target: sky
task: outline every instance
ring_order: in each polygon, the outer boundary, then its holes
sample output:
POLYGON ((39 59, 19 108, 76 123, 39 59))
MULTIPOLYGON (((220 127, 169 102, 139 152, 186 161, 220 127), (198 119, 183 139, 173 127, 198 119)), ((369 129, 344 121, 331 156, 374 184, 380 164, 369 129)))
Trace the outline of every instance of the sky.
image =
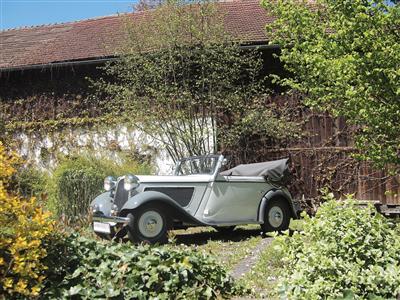
MULTIPOLYGON (((138 0, 0 0, 0 30, 19 27, 56 23, 67 22, 120 13, 132 12, 132 5, 138 0)), ((389 3, 392 1, 386 1, 389 3)))
POLYGON ((45 24, 66 22, 86 19, 96 17, 110 15, 118 13, 132 12, 132 6, 136 0, 0 0, 0 30, 26 26, 41 25, 45 24))

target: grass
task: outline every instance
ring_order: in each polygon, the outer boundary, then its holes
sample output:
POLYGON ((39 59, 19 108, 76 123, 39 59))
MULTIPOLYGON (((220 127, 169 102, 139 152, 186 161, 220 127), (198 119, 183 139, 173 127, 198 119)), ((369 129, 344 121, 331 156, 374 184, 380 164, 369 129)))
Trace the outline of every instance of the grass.
POLYGON ((258 299, 262 298, 269 299, 279 299, 276 289, 277 279, 281 270, 283 266, 281 260, 281 256, 274 248, 274 241, 264 249, 260 255, 259 259, 249 272, 239 279, 239 283, 252 290, 252 295, 258 299))
POLYGON ((217 258, 220 262, 228 271, 232 271, 235 265, 247 256, 251 251, 260 241, 262 237, 261 236, 259 226, 255 225, 248 225, 244 226, 238 226, 232 233, 222 233, 218 232, 211 227, 200 227, 190 228, 186 230, 176 230, 172 231, 173 240, 177 248, 181 244, 187 245, 196 250, 208 252, 217 258))
MULTIPOLYGON (((251 269, 249 272, 239 279, 239 283, 252 291, 252 296, 258 299, 262 298, 267 299, 279 299, 276 289, 277 281, 281 271, 284 267, 282 260, 282 253, 277 250, 275 241, 272 241, 261 253, 257 262, 251 269)), ((298 231, 303 229, 303 220, 294 220, 292 219, 289 226, 291 230, 298 231)))

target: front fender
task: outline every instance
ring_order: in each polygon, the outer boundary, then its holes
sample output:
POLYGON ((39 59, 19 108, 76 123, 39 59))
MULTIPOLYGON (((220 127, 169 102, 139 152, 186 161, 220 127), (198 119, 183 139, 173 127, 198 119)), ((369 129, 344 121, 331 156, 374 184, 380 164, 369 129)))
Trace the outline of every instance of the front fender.
POLYGON ((292 199, 289 193, 278 189, 272 189, 265 194, 261 201, 258 212, 258 221, 263 223, 264 222, 265 210, 269 202, 270 201, 275 198, 282 198, 286 200, 292 213, 292 218, 297 218, 297 214, 295 209, 293 203, 292 199))
POLYGON ((91 202, 90 206, 93 207, 96 205, 101 212, 105 215, 110 215, 111 211, 112 200, 113 200, 110 196, 110 192, 106 192, 99 195, 91 202))
POLYGON ((155 205, 160 205, 169 207, 169 212, 176 218, 183 222, 202 225, 206 225, 191 215, 169 196, 163 193, 155 191, 145 191, 131 197, 124 205, 121 210, 121 215, 127 215, 128 211, 136 209, 144 205, 153 203, 155 205))

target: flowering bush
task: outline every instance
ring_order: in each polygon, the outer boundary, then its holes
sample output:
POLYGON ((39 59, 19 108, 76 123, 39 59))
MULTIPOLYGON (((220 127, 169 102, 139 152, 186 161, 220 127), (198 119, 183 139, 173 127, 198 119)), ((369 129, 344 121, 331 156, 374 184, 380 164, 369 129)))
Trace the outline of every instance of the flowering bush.
POLYGON ((7 152, 3 144, 0 141, 0 284, 0 294, 8 294, 14 297, 18 295, 29 297, 33 297, 39 294, 44 278, 44 271, 46 268, 42 261, 46 255, 46 251, 41 242, 49 235, 52 230, 53 226, 49 213, 43 211, 37 202, 35 198, 24 199, 8 190, 8 185, 12 176, 15 172, 15 166, 19 161, 18 157, 7 152))

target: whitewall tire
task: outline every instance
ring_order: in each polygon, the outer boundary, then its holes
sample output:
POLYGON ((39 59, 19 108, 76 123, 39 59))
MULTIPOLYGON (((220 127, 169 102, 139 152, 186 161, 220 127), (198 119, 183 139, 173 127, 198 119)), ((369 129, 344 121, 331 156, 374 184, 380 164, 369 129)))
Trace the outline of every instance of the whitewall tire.
POLYGON ((144 242, 152 244, 159 243, 166 243, 168 240, 167 236, 170 225, 170 221, 168 216, 159 208, 149 206, 151 207, 140 208, 132 213, 128 214, 128 216, 131 220, 127 226, 129 239, 133 242, 144 242))

